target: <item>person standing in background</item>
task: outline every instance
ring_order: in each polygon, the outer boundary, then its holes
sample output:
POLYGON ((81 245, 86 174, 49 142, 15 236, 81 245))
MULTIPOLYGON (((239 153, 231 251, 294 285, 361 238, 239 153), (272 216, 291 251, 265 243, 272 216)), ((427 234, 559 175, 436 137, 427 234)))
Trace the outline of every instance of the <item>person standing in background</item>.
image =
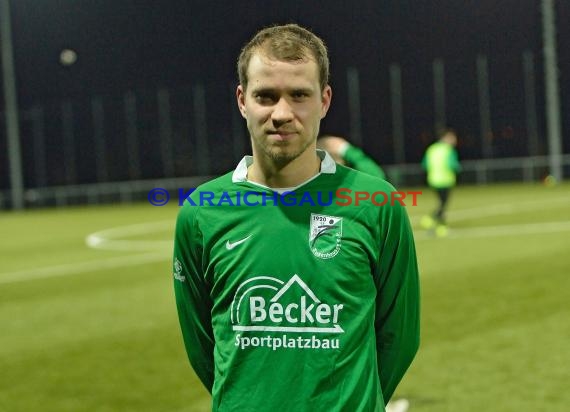
POLYGON ((446 236, 448 232, 445 216, 451 190, 456 186, 457 174, 461 169, 456 149, 457 143, 457 135, 454 129, 447 128, 440 131, 438 140, 427 148, 422 161, 422 166, 427 173, 427 182, 437 195, 438 203, 437 209, 430 215, 424 216, 421 221, 421 225, 424 229, 433 230, 437 236, 446 236))

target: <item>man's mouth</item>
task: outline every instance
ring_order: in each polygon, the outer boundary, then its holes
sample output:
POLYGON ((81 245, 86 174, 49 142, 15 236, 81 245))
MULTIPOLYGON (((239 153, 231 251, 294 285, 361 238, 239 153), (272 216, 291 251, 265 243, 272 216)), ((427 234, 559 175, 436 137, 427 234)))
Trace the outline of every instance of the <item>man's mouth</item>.
POLYGON ((269 136, 277 139, 278 140, 286 140, 290 139, 296 135, 297 133, 293 131, 292 131, 273 130, 275 131, 268 131, 267 134, 269 136))

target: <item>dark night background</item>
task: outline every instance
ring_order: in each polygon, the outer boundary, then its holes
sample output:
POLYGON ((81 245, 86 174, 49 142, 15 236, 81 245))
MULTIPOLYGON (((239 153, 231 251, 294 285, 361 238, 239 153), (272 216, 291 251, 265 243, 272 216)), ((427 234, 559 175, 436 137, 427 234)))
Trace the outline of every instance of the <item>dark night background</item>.
MULTIPOLYGON (((205 85, 210 139, 216 144, 229 140, 232 104, 229 97, 232 85, 236 85, 235 62, 240 48, 260 27, 275 23, 296 22, 310 28, 324 39, 328 46, 331 60, 333 96, 332 108, 321 128, 322 132, 349 134, 346 76, 347 67, 355 67, 359 70, 364 147, 382 164, 393 163, 390 90, 388 66, 396 61, 402 68, 406 153, 406 162, 418 162, 426 145, 433 136, 433 103, 432 62, 435 57, 445 60, 447 121, 459 131, 461 139, 460 154, 464 159, 481 157, 480 131, 475 63, 478 53, 488 56, 495 157, 528 155, 523 83, 522 54, 526 49, 534 52, 536 67, 536 85, 540 139, 545 142, 544 93, 540 0, 458 0, 324 1, 191 1, 171 0, 158 2, 126 0, 12 0, 12 26, 20 108, 24 111, 36 104, 53 105, 65 99, 80 103, 94 96, 120 101, 125 92, 156 93, 156 88, 163 87, 182 95, 197 82, 205 85), (64 47, 77 51, 78 61, 69 68, 59 64, 59 53, 64 47)), ((560 0, 557 4, 558 53, 563 120, 562 131, 568 137, 570 118, 564 114, 569 105, 570 81, 570 27, 570 5, 560 0)), ((112 142, 121 137, 118 133, 106 137, 112 142)), ((3 173, 2 187, 7 187, 7 173, 3 173)), ((6 141, 3 136, 0 147, 5 154, 6 141)), ((563 149, 568 153, 570 146, 566 137, 563 149)), ((183 175, 193 170, 177 170, 177 174, 183 175)), ((540 155, 546 151, 546 143, 540 146, 540 155)), ((3 167, 6 171, 6 156, 2 156, 3 167)), ((190 147, 181 145, 180 152, 190 147)), ((77 140, 83 139, 79 129, 77 140)))

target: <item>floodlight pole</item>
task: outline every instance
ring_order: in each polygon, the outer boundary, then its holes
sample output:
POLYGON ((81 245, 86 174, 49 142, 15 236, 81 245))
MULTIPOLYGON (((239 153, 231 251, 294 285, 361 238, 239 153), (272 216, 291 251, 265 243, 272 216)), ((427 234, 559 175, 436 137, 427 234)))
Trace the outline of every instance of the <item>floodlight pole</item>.
POLYGON ((543 44, 546 99, 546 115, 548 139, 550 174, 558 181, 562 180, 563 176, 562 162, 561 160, 562 154, 561 127, 557 61, 555 15, 555 0, 542 0, 543 38, 543 44))
POLYGON ((2 60, 3 81, 4 93, 8 154, 10 169, 10 177, 12 204, 12 209, 22 209, 24 204, 23 199, 23 191, 24 193, 21 159, 19 124, 17 103, 16 84, 14 68, 12 41, 11 35, 10 12, 9 0, 0 0, 0 45, 2 60))

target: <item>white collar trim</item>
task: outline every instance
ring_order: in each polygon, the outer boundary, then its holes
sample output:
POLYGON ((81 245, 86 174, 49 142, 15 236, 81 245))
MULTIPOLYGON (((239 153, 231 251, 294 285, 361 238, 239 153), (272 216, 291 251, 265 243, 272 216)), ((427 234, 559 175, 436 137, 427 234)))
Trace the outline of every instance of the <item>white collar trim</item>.
MULTIPOLYGON (((297 186, 297 188, 307 183, 323 173, 326 174, 334 174, 336 171, 336 163, 332 158, 327 152, 323 150, 317 149, 317 154, 321 160, 321 165, 320 172, 316 175, 312 177, 308 180, 297 186)), ((247 170, 249 166, 253 163, 253 156, 244 156, 237 166, 232 175, 232 182, 235 183, 243 182, 247 182, 247 170)), ((259 186, 264 187, 266 186, 255 183, 259 186)))

